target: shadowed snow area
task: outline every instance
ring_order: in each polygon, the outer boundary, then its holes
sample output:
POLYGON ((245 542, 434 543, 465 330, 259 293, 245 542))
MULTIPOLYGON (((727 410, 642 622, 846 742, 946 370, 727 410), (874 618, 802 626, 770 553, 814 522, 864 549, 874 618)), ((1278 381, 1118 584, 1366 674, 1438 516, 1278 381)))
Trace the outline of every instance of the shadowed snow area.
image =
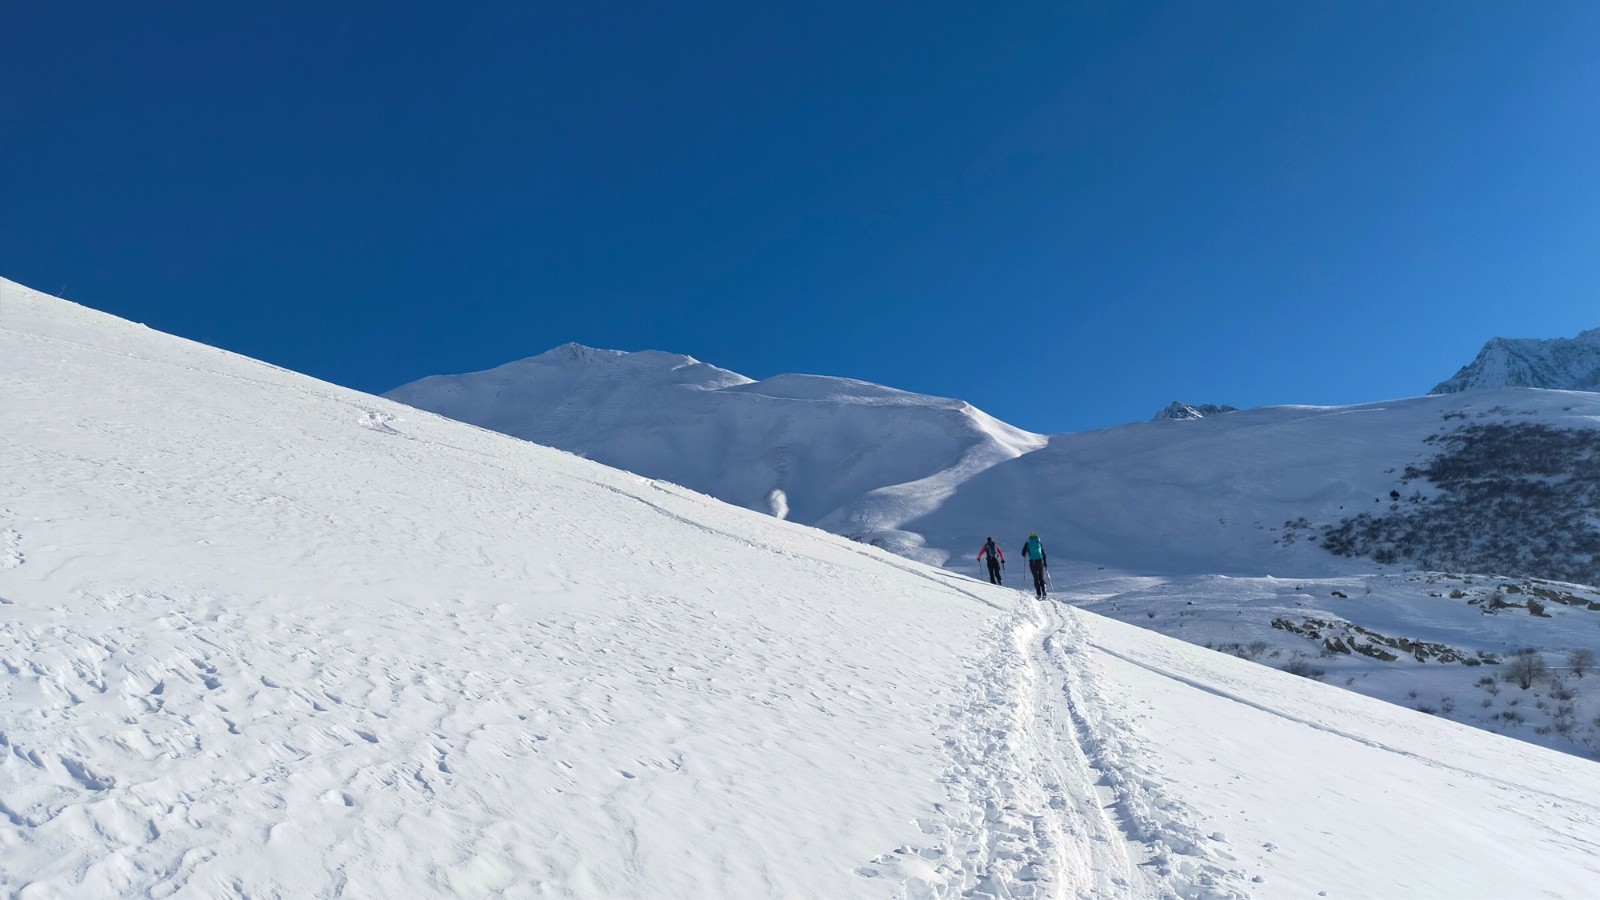
MULTIPOLYGON (((732 897, 1585 896, 1600 877, 1597 765, 1352 694, 918 563, 665 484, 171 337, 0 281, 0 889, 21 896, 435 896, 732 897)), ((902 473, 863 473, 872 490, 1017 453, 1031 440, 953 401, 932 411, 977 423, 902 473)), ((915 442, 927 405, 844 380, 783 378, 768 389, 794 403, 834 403, 845 434, 851 407, 903 408, 915 442)), ((728 403, 762 386, 686 358, 559 349, 597 365, 639 365, 728 403)), ((780 489, 804 522, 836 512, 793 482, 750 481, 757 508, 780 489)), ((740 453, 783 446, 781 416, 728 436, 740 453)), ((650 452, 670 452, 673 421, 635 435, 650 452)), ((583 397, 571 415, 604 415, 603 397, 583 397)))

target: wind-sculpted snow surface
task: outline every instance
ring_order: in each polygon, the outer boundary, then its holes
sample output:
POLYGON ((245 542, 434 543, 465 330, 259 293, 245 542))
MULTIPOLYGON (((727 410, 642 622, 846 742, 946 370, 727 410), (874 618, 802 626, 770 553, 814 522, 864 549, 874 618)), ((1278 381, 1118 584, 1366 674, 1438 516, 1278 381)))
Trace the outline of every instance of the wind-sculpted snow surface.
POLYGON ((1600 777, 1592 764, 1330 689, 651 481, 167 336, 0 282, 0 687, 0 891, 17 896, 1097 897, 1531 894, 1580 895, 1600 876, 1592 842, 1600 777))

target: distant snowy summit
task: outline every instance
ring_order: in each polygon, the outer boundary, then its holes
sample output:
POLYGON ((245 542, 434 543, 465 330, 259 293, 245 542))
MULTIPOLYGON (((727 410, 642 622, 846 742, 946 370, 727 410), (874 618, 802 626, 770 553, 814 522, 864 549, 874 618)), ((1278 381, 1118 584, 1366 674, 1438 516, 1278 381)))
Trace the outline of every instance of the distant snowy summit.
POLYGON ((1224 413, 1236 412, 1237 408, 1230 405, 1205 404, 1191 405, 1174 401, 1155 415, 1151 421, 1174 420, 1191 420, 1224 413))
POLYGON ((1472 363, 1460 369, 1456 375, 1433 388, 1430 394, 1445 394, 1486 388, 1519 387, 1589 391, 1600 391, 1600 327, 1580 333, 1574 338, 1538 339, 1493 338, 1487 342, 1472 363))
POLYGON ((621 352, 569 344, 483 372, 426 378, 386 393, 388 398, 465 422, 568 451, 649 477, 670 481, 744 507, 870 541, 915 557, 921 538, 901 532, 900 525, 927 515, 959 484, 993 466, 1043 446, 1047 438, 1010 426, 959 400, 921 395, 849 378, 788 374, 757 381, 686 356, 658 351, 621 352))

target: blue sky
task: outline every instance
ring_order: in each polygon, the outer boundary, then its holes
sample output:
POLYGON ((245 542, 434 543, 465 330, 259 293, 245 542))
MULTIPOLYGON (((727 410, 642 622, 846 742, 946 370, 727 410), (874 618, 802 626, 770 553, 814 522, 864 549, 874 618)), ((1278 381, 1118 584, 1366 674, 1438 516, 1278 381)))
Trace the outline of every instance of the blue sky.
POLYGON ((1025 428, 1063 432, 1145 418, 1171 399, 1239 404, 1359 402, 1421 393, 1468 361, 1488 336, 1567 336, 1600 323, 1600 3, 1570 2, 821 4, 419 3, 256 4, 72 2, 0 5, 0 275, 142 322, 363 390, 380 391, 424 375, 482 369, 566 342, 686 353, 757 378, 788 371, 844 375, 967 400, 1025 428))

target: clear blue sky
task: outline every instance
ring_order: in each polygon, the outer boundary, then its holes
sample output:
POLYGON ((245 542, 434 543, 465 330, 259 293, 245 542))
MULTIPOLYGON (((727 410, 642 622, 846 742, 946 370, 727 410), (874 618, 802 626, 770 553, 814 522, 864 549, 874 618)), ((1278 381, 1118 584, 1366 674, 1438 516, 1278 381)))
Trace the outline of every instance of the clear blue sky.
POLYGON ((0 275, 133 319, 363 390, 380 391, 424 375, 482 369, 565 342, 682 352, 758 378, 789 371, 844 375, 968 400, 1025 428, 1061 432, 1146 418, 1171 399, 1240 404, 1357 402, 1421 393, 1465 364, 1488 336, 1565 336, 1600 324, 1600 7, 1593 2, 1166 3, 765 4, 69 2, 0 4, 0 275))

